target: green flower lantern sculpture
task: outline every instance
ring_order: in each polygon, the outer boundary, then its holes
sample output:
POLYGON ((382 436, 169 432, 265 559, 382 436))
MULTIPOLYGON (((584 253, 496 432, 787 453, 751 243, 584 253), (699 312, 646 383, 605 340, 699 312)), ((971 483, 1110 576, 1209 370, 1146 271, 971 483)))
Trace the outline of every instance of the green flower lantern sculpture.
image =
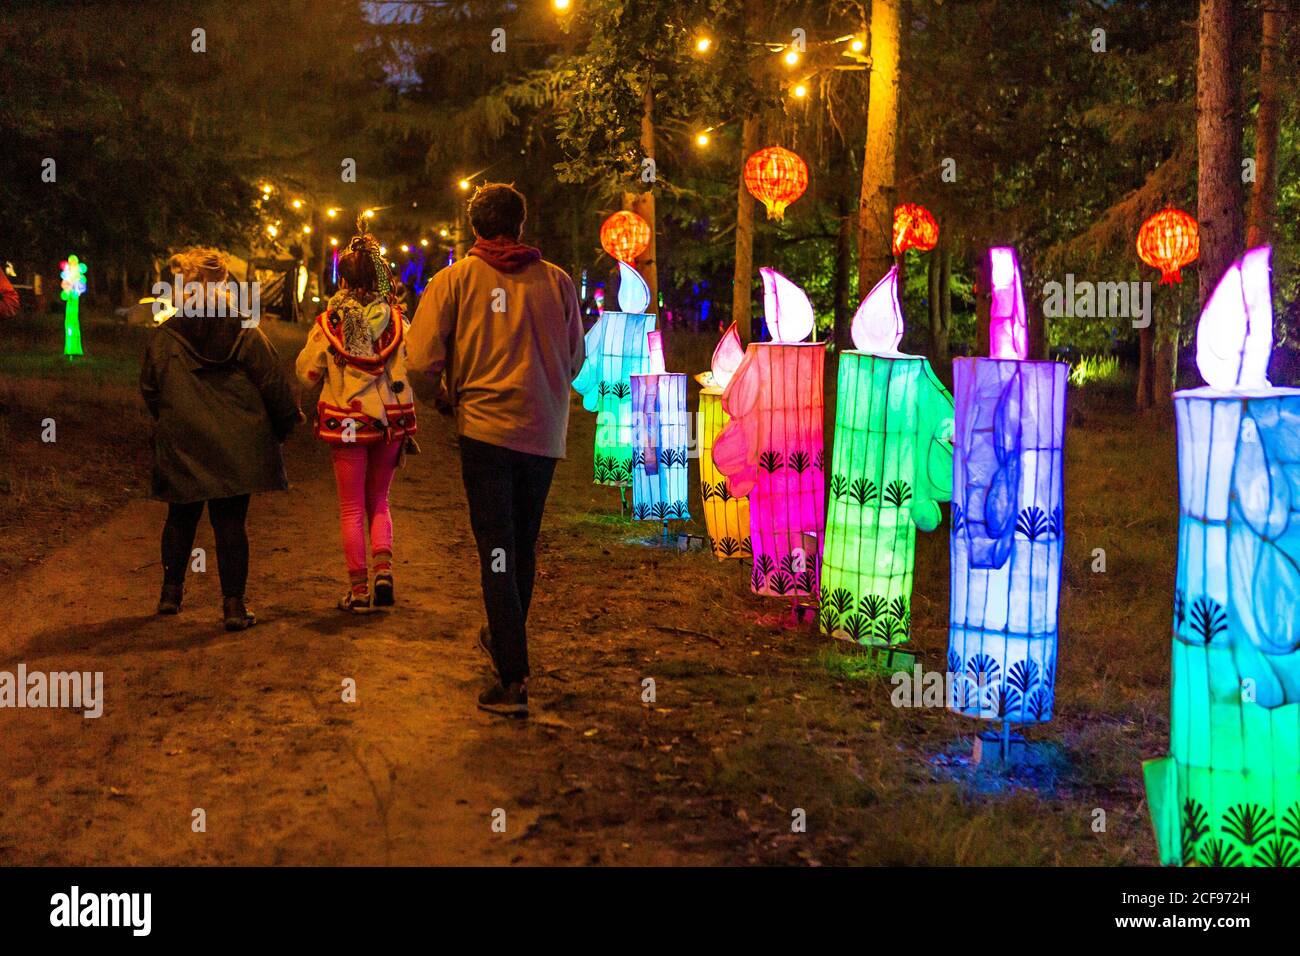
POLYGON ((829 508, 823 557, 819 623, 822 631, 837 638, 889 648, 908 640, 916 529, 935 530, 941 518, 938 502, 951 496, 953 400, 924 357, 898 353, 904 323, 897 295, 898 270, 895 265, 863 301, 853 321, 852 336, 857 349, 840 355, 829 508))
POLYGON ((630 375, 650 372, 647 334, 655 328, 656 316, 645 312, 650 300, 648 287, 636 269, 620 260, 619 311, 605 311, 585 336, 586 361, 572 385, 583 398, 584 409, 597 414, 594 454, 594 481, 598 484, 625 486, 633 482, 633 451, 631 386, 630 375))
POLYGON ((715 347, 710 370, 695 376, 701 386, 698 429, 702 508, 713 553, 720 560, 745 558, 751 555, 748 497, 731 495, 725 476, 718 469, 713 458, 713 447, 719 433, 730 419, 722 407, 721 397, 746 354, 734 321, 715 347))
POLYGON ((1245 866, 1300 866, 1300 536, 1300 389, 1270 387, 1266 375, 1272 344, 1269 247, 1249 250, 1227 270, 1202 312, 1197 333, 1197 364, 1208 386, 1176 393, 1180 520, 1172 647, 1170 754, 1144 764, 1146 788, 1162 863, 1245 866))

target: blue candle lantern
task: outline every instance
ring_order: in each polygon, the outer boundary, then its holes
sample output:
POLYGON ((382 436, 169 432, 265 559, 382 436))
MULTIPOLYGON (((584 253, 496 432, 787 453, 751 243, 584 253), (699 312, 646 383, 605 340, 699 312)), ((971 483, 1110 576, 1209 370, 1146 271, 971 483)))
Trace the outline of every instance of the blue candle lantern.
POLYGON ((633 419, 633 520, 689 520, 688 495, 688 443, 687 382, 685 373, 652 372, 647 374, 631 376, 633 419))
POLYGON ((955 412, 952 515, 950 547, 952 577, 948 669, 951 676, 950 709, 965 716, 1018 724, 1045 722, 1052 718, 1057 657, 1059 590, 1064 535, 1062 466, 1068 367, 1065 363, 1025 360, 1025 310, 1018 263, 1012 248, 991 248, 993 357, 954 360, 955 412))
POLYGON ((586 361, 572 385, 583 397, 584 408, 597 414, 594 456, 594 482, 600 484, 620 486, 632 483, 633 457, 631 375, 650 372, 647 334, 655 328, 656 316, 645 312, 650 299, 648 286, 634 268, 620 261, 619 311, 605 310, 585 336, 586 361))
POLYGON ((1176 392, 1180 521, 1173 621, 1170 741, 1169 756, 1147 762, 1143 771, 1162 864, 1300 866, 1300 580, 1300 389, 1271 387, 1266 376, 1272 341, 1269 247, 1252 249, 1227 270, 1203 311, 1197 331, 1197 364, 1208 387, 1176 392))

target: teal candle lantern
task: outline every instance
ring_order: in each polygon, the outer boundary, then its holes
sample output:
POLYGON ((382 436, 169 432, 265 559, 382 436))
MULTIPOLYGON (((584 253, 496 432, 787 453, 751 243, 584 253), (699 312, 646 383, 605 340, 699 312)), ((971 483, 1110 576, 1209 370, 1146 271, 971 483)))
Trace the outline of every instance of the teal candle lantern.
POLYGON ((1269 247, 1250 250, 1225 273, 1202 313, 1197 334, 1197 363, 1208 387, 1176 392, 1180 523, 1173 619, 1170 754, 1144 765, 1146 787, 1161 863, 1221 866, 1300 866, 1300 534, 1300 389, 1270 387, 1266 374, 1272 343, 1269 247))
POLYGON ((951 496, 953 398, 923 357, 896 352, 904 328, 897 296, 897 267, 893 267, 862 303, 851 327, 857 349, 840 355, 829 503, 823 559, 819 624, 824 634, 865 644, 893 646, 908 640, 916 529, 935 530, 941 517, 938 504, 951 496))
POLYGON ((624 486, 633 483, 633 457, 631 375, 650 372, 647 334, 655 328, 656 316, 644 311, 649 303, 649 288, 636 270, 620 260, 619 311, 605 311, 585 336, 586 360, 572 386, 583 396, 584 409, 598 414, 594 448, 594 481, 598 484, 624 486))

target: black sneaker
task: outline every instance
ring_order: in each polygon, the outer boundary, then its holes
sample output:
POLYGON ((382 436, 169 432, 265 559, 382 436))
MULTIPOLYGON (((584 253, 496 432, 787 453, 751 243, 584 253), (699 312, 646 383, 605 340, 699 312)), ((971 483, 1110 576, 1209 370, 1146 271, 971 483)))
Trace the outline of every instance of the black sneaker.
POLYGON ((478 645, 487 657, 494 673, 499 679, 500 675, 495 661, 495 657, 492 648, 491 635, 489 627, 485 625, 480 628, 477 641, 478 645))
POLYGON ((244 605, 244 597, 227 597, 223 599, 224 624, 226 631, 237 631, 246 629, 256 624, 256 616, 244 605))
POLYGON ((478 709, 503 716, 525 718, 529 713, 527 689, 525 683, 514 683, 504 686, 499 682, 481 693, 478 698, 478 709))
POLYGON ((175 585, 163 583, 160 596, 157 606, 157 614, 162 615, 175 615, 179 612, 183 596, 183 585, 175 585))
POLYGON ((393 575, 388 572, 379 572, 374 576, 373 593, 373 603, 375 607, 391 607, 395 604, 393 575))

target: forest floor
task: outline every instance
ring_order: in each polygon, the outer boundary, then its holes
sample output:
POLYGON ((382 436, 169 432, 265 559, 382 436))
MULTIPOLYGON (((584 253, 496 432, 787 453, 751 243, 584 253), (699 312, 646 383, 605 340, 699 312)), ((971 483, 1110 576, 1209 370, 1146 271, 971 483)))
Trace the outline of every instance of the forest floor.
MULTIPOLYGON (((0 671, 103 671, 105 704, 99 719, 53 709, 0 709, 0 864, 1155 864, 1156 858, 1141 780, 1141 761, 1167 749, 1170 612, 1177 515, 1172 426, 1132 415, 1118 389, 1073 391, 1066 461, 1066 553, 1055 721, 1026 731, 1037 760, 1011 775, 970 770, 971 723, 939 707, 892 707, 890 681, 806 626, 783 627, 781 603, 751 595, 743 563, 654 545, 658 528, 621 518, 617 490, 591 484, 592 417, 574 402, 567 459, 558 469, 540 545, 538 586, 530 621, 532 719, 512 722, 477 712, 473 698, 489 676, 474 639, 483 614, 452 429, 434 413, 421 416, 423 454, 410 459, 393 486, 398 607, 360 619, 333 609, 345 580, 327 451, 304 430, 285 446, 292 490, 255 497, 249 523, 253 550, 249 600, 261 623, 242 634, 221 630, 215 562, 191 577, 180 617, 155 618, 163 505, 146 500, 148 424, 133 384, 145 330, 87 324, 87 358, 70 365, 58 355, 60 323, 32 320, 0 326, 0 578, 11 601, 0 641, 0 671), (40 440, 44 419, 56 420, 57 441, 40 440), (355 681, 356 702, 344 702, 346 680, 355 681), (644 700, 644 679, 654 678, 654 702, 644 700), (201 808, 206 831, 191 826, 201 808)), ((948 592, 947 525, 918 539, 912 647, 925 670, 944 670, 948 592)), ((712 341, 677 346, 669 333, 669 366, 702 369, 712 341)), ((271 329, 287 360, 302 332, 271 329)), ((195 545, 213 551, 206 521, 195 545)))

